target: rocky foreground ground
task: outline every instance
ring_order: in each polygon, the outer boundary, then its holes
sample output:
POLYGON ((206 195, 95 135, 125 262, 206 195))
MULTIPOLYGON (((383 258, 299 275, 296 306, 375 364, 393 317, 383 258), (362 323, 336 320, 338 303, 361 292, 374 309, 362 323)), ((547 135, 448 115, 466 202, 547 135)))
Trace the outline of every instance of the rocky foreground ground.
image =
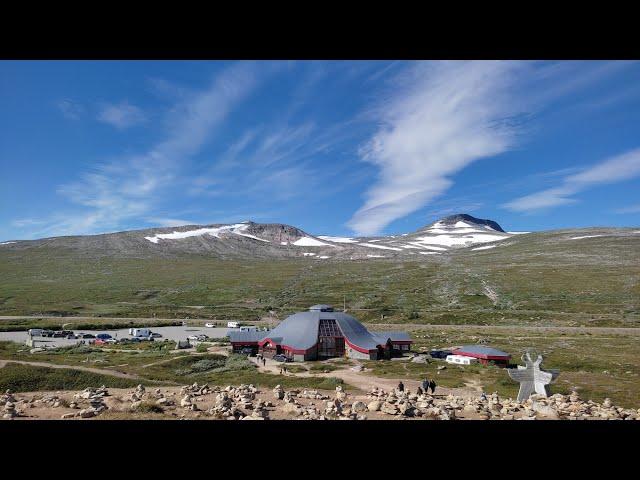
POLYGON ((522 403, 493 394, 485 397, 469 398, 451 395, 443 396, 384 390, 376 388, 359 395, 348 393, 339 385, 335 391, 303 390, 285 390, 278 385, 272 390, 260 390, 252 385, 213 387, 195 384, 189 386, 148 389, 141 385, 132 390, 99 388, 88 388, 80 392, 37 392, 17 394, 7 391, 0 398, 0 407, 3 419, 119 419, 136 418, 258 420, 276 419, 320 420, 415 419, 442 420, 466 419, 487 420, 583 419, 640 420, 640 410, 626 409, 614 406, 608 398, 602 404, 581 400, 576 392, 568 396, 557 394, 547 398, 537 395, 522 403))

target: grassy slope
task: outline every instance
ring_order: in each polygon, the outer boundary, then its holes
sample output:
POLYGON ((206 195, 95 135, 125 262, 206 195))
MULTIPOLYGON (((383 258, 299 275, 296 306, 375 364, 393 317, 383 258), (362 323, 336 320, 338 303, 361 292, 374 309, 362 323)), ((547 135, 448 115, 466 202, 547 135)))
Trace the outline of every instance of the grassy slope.
MULTIPOLYGON (((0 315, 60 314, 93 316, 182 318, 189 317, 255 319, 274 308, 281 317, 315 303, 341 304, 345 295, 348 309, 363 320, 402 323, 585 325, 637 326, 640 318, 640 235, 567 240, 569 233, 557 232, 515 237, 496 248, 482 251, 462 250, 450 255, 432 256, 415 261, 352 261, 276 260, 272 261, 222 260, 200 256, 156 259, 132 259, 80 256, 68 250, 43 248, 29 250, 28 256, 17 252, 0 254, 0 315), (495 303, 485 294, 486 285, 499 296, 495 303), (204 305, 202 309, 189 308, 204 305)), ((590 233, 582 230, 573 235, 590 233)))

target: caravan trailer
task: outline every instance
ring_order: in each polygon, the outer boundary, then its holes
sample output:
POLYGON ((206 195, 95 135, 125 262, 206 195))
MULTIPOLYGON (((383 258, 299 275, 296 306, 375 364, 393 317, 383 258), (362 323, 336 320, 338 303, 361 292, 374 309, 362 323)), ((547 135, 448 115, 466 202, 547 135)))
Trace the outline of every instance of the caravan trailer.
POLYGON ((448 355, 446 358, 446 362, 451 364, 464 365, 470 365, 476 363, 478 363, 478 359, 471 357, 459 355, 448 355))

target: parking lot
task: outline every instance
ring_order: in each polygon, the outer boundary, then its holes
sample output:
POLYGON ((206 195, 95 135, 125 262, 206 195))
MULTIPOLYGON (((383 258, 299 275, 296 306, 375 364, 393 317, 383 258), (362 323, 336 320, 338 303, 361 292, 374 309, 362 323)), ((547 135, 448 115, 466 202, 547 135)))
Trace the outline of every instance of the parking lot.
MULTIPOLYGON (((233 329, 223 328, 215 328, 184 326, 169 326, 167 327, 160 327, 150 328, 151 331, 162 335, 158 340, 168 339, 173 341, 186 340, 188 336, 204 334, 211 338, 221 338, 226 336, 228 331, 233 329)), ((39 346, 49 346, 54 347, 75 345, 81 339, 73 339, 44 337, 33 337, 39 346)), ((102 333, 109 333, 114 339, 131 338, 128 328, 112 330, 74 330, 74 334, 83 333, 88 333, 95 335, 102 333)), ((25 331, 14 331, 12 332, 0 332, 0 341, 12 341, 20 343, 25 343, 29 334, 25 331)))

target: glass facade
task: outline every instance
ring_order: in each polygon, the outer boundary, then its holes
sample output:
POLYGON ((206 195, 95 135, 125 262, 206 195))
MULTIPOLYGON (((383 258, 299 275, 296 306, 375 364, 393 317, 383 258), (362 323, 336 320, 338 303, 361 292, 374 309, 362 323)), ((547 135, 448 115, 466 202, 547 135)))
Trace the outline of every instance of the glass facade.
POLYGON ((335 320, 333 319, 320 319, 319 323, 318 338, 318 356, 323 357, 337 357, 345 355, 345 346, 344 337, 335 320))

